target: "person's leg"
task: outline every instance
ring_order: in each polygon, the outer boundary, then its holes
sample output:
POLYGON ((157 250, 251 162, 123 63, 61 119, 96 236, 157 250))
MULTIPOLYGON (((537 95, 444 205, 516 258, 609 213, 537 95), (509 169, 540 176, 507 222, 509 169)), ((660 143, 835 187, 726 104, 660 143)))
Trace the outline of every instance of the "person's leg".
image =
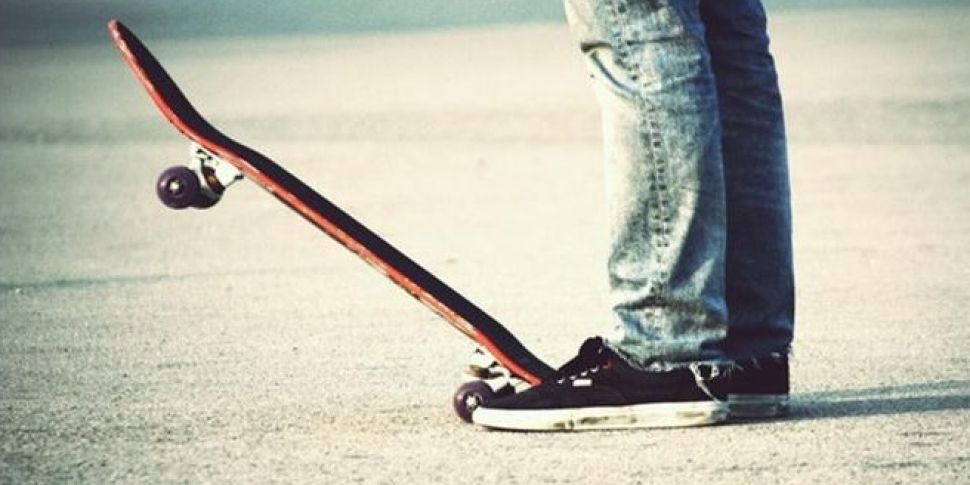
POLYGON ((698 0, 567 0, 567 13, 589 63, 603 113, 608 197, 612 244, 608 265, 617 333, 607 341, 590 338, 554 378, 518 394, 485 403, 472 413, 474 422, 495 429, 546 430, 689 426, 717 423, 727 419, 729 390, 722 384, 727 371, 720 346, 727 333, 727 310, 724 298, 724 260, 726 241, 725 193, 720 148, 721 138, 715 83, 700 18, 698 0))
POLYGON ((722 130, 722 148, 727 200, 726 296, 730 322, 724 349, 730 358, 737 360, 775 355, 786 356, 793 337, 794 315, 794 280, 793 276, 790 195, 785 132, 778 82, 773 59, 769 52, 765 12, 760 0, 703 0, 700 8, 717 84, 722 130))
POLYGON ((690 361, 723 359, 719 346, 727 332, 727 309, 724 299, 725 201, 717 95, 697 0, 566 0, 567 14, 589 64, 603 116, 608 205, 612 244, 608 267, 616 329, 606 344, 638 368, 674 367, 690 361))
POLYGON ((767 50, 763 11, 756 0, 567 0, 567 14, 587 56, 603 111, 609 203, 613 244, 608 266, 618 333, 610 342, 591 338, 554 378, 524 392, 483 404, 473 415, 474 422, 490 427, 526 430, 709 425, 733 417, 770 417, 785 413, 788 390, 787 349, 791 342, 793 315, 789 189, 780 99, 773 64, 767 50))
POLYGON ((792 264, 791 216, 785 133, 781 100, 773 59, 769 53, 765 11, 760 0, 702 0, 701 11, 717 85, 722 129, 722 152, 725 175, 727 207, 726 290, 725 295, 730 315, 728 333, 722 348, 737 366, 728 397, 732 417, 766 418, 787 413, 789 386, 788 352, 793 338, 794 312, 794 282, 792 264))

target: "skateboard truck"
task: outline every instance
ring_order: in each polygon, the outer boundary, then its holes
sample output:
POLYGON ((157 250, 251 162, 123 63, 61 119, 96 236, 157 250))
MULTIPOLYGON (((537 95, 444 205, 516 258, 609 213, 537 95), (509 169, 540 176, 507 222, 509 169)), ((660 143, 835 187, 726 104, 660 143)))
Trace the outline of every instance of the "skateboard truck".
POLYGON ((197 143, 190 143, 190 160, 187 166, 171 166, 161 173, 156 184, 156 192, 160 200, 167 206, 174 209, 183 209, 189 207, 206 209, 218 202, 227 187, 243 178, 243 174, 233 165, 220 159, 197 143))
POLYGON ((468 363, 465 373, 466 380, 455 392, 453 396, 453 408, 459 418, 466 422, 472 422, 472 415, 475 409, 481 405, 494 399, 504 397, 521 391, 529 387, 529 383, 516 376, 480 348, 476 348, 468 363))

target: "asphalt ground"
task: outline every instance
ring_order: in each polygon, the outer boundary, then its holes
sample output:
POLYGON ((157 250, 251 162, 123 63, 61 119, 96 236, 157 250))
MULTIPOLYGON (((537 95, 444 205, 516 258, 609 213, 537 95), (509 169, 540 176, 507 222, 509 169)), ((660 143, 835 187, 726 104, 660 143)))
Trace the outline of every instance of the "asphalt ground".
MULTIPOLYGON (((793 416, 783 420, 691 429, 551 434, 489 432, 458 422, 448 403, 471 346, 462 336, 252 184, 239 184, 211 211, 171 212, 154 199, 153 179, 164 167, 186 161, 186 144, 158 115, 106 39, 100 44, 13 46, 0 53, 0 482, 364 482, 535 483, 970 482, 970 393, 966 281, 970 275, 970 108, 969 7, 782 12, 772 18, 772 32, 787 105, 794 193, 799 322, 793 364, 793 416)), ((597 109, 569 34, 563 25, 526 25, 375 35, 238 37, 145 39, 204 114, 227 132, 273 157, 496 316, 540 355, 555 363, 570 357, 584 337, 606 331, 605 224, 597 109)))

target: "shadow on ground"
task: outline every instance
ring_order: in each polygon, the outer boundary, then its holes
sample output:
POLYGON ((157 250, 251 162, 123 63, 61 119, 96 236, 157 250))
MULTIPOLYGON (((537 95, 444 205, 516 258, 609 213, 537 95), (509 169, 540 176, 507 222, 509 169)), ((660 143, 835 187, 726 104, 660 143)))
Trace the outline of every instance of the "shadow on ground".
POLYGON ((932 383, 925 383, 797 394, 792 397, 792 411, 789 419, 798 420, 806 420, 904 414, 937 411, 970 409, 970 380, 951 380, 932 383))

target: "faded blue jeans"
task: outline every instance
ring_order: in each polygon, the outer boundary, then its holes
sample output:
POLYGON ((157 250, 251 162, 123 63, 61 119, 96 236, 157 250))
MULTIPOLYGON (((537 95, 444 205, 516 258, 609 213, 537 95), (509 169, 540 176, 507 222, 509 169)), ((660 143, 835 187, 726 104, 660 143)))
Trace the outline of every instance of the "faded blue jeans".
POLYGON ((567 16, 587 61, 603 115, 608 203, 612 242, 608 265, 615 330, 606 343, 637 367, 648 368, 665 367, 695 360, 735 360, 789 352, 794 329, 794 281, 792 263, 790 192, 783 113, 774 62, 768 50, 765 13, 760 0, 565 0, 567 16))

